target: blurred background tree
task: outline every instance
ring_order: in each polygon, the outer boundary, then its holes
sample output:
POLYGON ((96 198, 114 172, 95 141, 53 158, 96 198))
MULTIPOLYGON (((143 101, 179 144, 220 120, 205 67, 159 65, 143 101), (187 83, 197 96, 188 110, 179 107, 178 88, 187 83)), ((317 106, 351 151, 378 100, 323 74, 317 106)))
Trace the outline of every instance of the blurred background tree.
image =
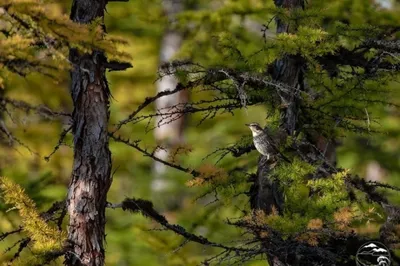
MULTIPOLYGON (((274 54, 260 56, 259 50, 275 38, 275 26, 272 21, 277 12, 272 1, 253 0, 217 1, 187 0, 184 4, 189 8, 178 15, 172 29, 184 36, 181 47, 173 59, 189 59, 206 67, 221 66, 244 70, 265 71, 266 65, 276 59, 274 54)), ((190 231, 204 236, 216 242, 226 243, 242 239, 242 231, 225 223, 226 218, 243 217, 243 210, 249 210, 249 198, 243 193, 248 191, 251 184, 246 182, 248 177, 239 175, 230 187, 218 190, 219 201, 214 202, 214 194, 195 200, 214 187, 186 187, 189 176, 174 169, 166 168, 163 177, 173 183, 172 189, 155 195, 152 191, 152 160, 122 144, 110 141, 110 145, 115 175, 108 197, 109 202, 121 202, 127 195, 154 201, 156 207, 165 207, 165 215, 172 222, 181 224, 190 231), (168 210, 166 202, 170 202, 173 197, 179 201, 179 209, 168 210)), ((0 136, 2 140, 0 159, 1 174, 10 178, 25 188, 27 193, 37 204, 39 210, 47 210, 54 201, 64 199, 70 178, 73 154, 71 147, 72 136, 67 135, 65 141, 47 162, 44 158, 52 153, 69 118, 61 115, 54 118, 44 109, 31 108, 19 102, 14 103, 3 100, 1 104, 2 120, 5 126, 0 136), (12 133, 13 142, 5 132, 12 133)), ((156 94, 157 70, 160 62, 166 59, 159 58, 165 32, 172 26, 161 1, 148 1, 140 0, 126 3, 109 3, 106 18, 107 31, 127 41, 128 45, 118 47, 132 56, 133 69, 108 74, 112 95, 110 128, 125 118, 147 98, 156 94)), ((219 252, 216 248, 205 247, 192 243, 181 246, 184 239, 169 232, 150 230, 159 226, 141 217, 115 210, 107 213, 107 227, 106 264, 114 265, 195 265, 219 252)), ((400 128, 398 107, 378 105, 365 110, 364 126, 371 128, 371 134, 344 133, 337 154, 338 166, 350 168, 352 173, 399 186, 399 139, 400 128), (379 133, 374 133, 373 118, 379 118, 379 133)), ((268 121, 276 121, 276 117, 267 106, 261 104, 243 109, 233 110, 233 115, 227 112, 206 120, 198 113, 188 116, 185 131, 185 143, 181 148, 190 153, 177 156, 178 162, 189 167, 211 171, 219 156, 206 157, 219 147, 226 147, 237 143, 243 137, 243 142, 250 143, 250 134, 244 123, 256 121, 265 124, 268 115, 268 121)), ((311 21, 315 20, 331 33, 341 28, 335 24, 340 23, 350 27, 361 27, 359 34, 364 34, 366 25, 399 26, 399 3, 391 0, 390 5, 367 0, 351 1, 339 1, 308 1, 307 7, 311 21)), ((32 73, 22 78, 8 71, 4 75, 2 66, 2 96, 29 103, 33 106, 44 105, 53 110, 69 113, 72 109, 68 88, 69 82, 67 71, 58 71, 50 77, 42 74, 32 73)), ((129 124, 120 129, 119 134, 141 140, 140 146, 150 150, 157 146, 152 129, 155 122, 141 121, 129 124)), ((18 49, 25 51, 29 45, 22 40, 7 38, 7 32, 14 31, 13 26, 6 22, 4 8, 10 2, 1 0, 0 16, 1 38, 1 57, 6 56, 18 49), (2 49, 7 46, 13 51, 2 49)), ((217 166, 222 168, 245 167, 250 172, 256 172, 258 153, 252 152, 239 158, 227 156, 217 166)), ((5 232, 15 229, 20 224, 18 216, 13 212, 4 213, 8 206, 1 203, 0 231, 5 232)), ((18 245, 12 249, 7 249, 21 237, 11 236, 0 243, 1 250, 7 250, 0 258, 1 263, 9 261, 18 249, 18 245)), ((69 13, 71 3, 68 1, 49 5, 46 13, 55 17, 69 13)), ((375 236, 379 227, 373 221, 358 228, 359 232, 375 236)), ((197 102, 214 96, 213 92, 192 91, 191 101, 197 102)), ((390 101, 395 104, 399 103, 398 84, 392 81, 387 87, 392 91, 390 101)), ((54 51, 44 46, 44 52, 56 57, 55 62, 61 62, 54 51)), ((358 37, 357 32, 346 41, 349 48, 354 44, 351 39, 358 37)), ((246 262, 250 265, 265 265, 265 261, 256 261, 246 262)), ((151 106, 141 114, 151 114, 155 106, 151 106)), ((400 198, 394 194, 391 199, 399 203, 400 198)), ((66 55, 65 49, 59 52, 66 55)))

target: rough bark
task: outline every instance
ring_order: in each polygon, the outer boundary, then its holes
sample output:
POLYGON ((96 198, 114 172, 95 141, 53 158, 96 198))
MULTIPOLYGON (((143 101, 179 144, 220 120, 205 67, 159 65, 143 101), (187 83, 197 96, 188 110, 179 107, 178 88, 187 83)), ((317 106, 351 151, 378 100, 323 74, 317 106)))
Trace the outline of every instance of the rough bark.
MULTIPOLYGON (((183 138, 185 118, 185 115, 177 115, 170 118, 169 121, 164 121, 162 117, 157 117, 156 122, 156 127, 154 131, 156 142, 166 149, 158 149, 155 155, 163 160, 167 160, 170 148, 183 142, 183 138)), ((170 26, 166 29, 162 40, 160 52, 160 65, 169 62, 180 48, 183 38, 182 33, 172 29, 174 25, 175 15, 183 10, 183 0, 168 0, 163 2, 164 10, 168 18, 170 26)), ((165 96, 156 100, 156 110, 165 110, 169 108, 177 109, 179 104, 181 106, 188 101, 188 90, 182 90, 177 93, 165 96)), ((162 189, 164 186, 162 176, 165 172, 166 168, 164 164, 158 162, 154 162, 153 169, 155 179, 153 181, 152 186, 154 190, 162 189)), ((178 79, 175 76, 172 75, 166 76, 157 81, 157 93, 175 89, 178 83, 178 79)))
POLYGON ((274 180, 268 177, 268 173, 273 169, 274 165, 267 161, 267 156, 260 156, 258 163, 258 167, 255 181, 250 190, 250 208, 258 210, 262 210, 266 213, 271 213, 274 207, 280 213, 283 209, 283 196, 278 183, 274 180))
MULTIPOLYGON (((109 118, 109 98, 110 94, 105 74, 105 55, 98 51, 94 51, 90 54, 80 54, 74 49, 70 49, 70 60, 74 66, 71 72, 71 94, 74 106, 73 117, 74 151, 74 158, 71 182, 69 187, 67 203, 70 219, 68 229, 68 238, 71 249, 65 256, 65 265, 84 265, 97 266, 104 265, 104 250, 103 243, 105 236, 105 218, 106 196, 111 184, 111 155, 108 145, 109 141, 107 129, 109 118)), ((105 0, 74 0, 70 16, 73 21, 81 23, 88 23, 98 17, 103 17, 106 4, 105 0)))
MULTIPOLYGON (((297 96, 304 86, 303 77, 303 62, 301 58, 293 55, 287 55, 275 62, 272 67, 271 72, 273 79, 290 86, 291 90, 287 92, 281 92, 279 96, 281 100, 281 107, 280 130, 286 131, 289 135, 293 135, 298 127, 299 109, 299 104, 297 96)), ((275 208, 280 214, 283 211, 284 199, 278 180, 273 180, 270 173, 277 162, 268 160, 262 155, 258 163, 258 167, 256 179, 251 189, 251 207, 254 209, 259 209, 268 214, 275 208)), ((276 19, 277 27, 277 34, 286 33, 291 33, 295 32, 297 27, 296 23, 292 21, 286 22, 277 17, 276 19)), ((275 0, 275 5, 293 11, 300 8, 304 8, 304 0, 275 0)), ((269 266, 280 266, 287 265, 275 256, 267 254, 269 266)))
MULTIPOLYGON (((292 90, 288 92, 279 94, 282 105, 280 129, 285 131, 290 135, 294 134, 298 124, 298 104, 297 96, 299 92, 303 87, 302 61, 301 58, 294 56, 286 56, 276 61, 271 72, 273 79, 283 83, 289 85, 292 90)), ((252 197, 251 202, 252 208, 264 210, 266 213, 270 213, 273 205, 280 212, 283 208, 283 197, 282 193, 279 189, 279 184, 276 180, 272 180, 269 174, 275 163, 274 161, 268 161, 264 158, 260 158, 258 165, 257 177, 255 182, 252 187, 251 192, 252 197)), ((282 7, 290 9, 304 8, 304 1, 294 0, 276 0, 275 3, 278 7, 282 7)), ((283 21, 279 18, 276 19, 277 27, 277 34, 288 32, 295 32, 296 28, 294 22, 288 23, 283 21)))

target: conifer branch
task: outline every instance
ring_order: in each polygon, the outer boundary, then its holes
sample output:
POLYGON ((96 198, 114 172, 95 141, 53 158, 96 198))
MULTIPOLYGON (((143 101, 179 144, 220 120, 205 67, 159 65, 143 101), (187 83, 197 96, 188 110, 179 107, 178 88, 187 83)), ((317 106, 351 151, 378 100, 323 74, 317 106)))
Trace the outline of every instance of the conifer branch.
MULTIPOLYGON (((132 64, 126 62, 112 61, 108 61, 104 63, 104 65, 110 72, 113 71, 123 71, 127 69, 132 67, 132 64)), ((130 0, 128 0, 111 0, 117 2, 117 1, 126 2, 130 0)))
POLYGON ((350 176, 345 179, 346 182, 349 186, 361 191, 364 192, 370 201, 380 204, 385 203, 383 204, 388 204, 388 200, 383 194, 376 191, 376 185, 372 184, 371 184, 364 179, 358 176, 356 176, 350 177, 350 176))
POLYGON ((215 247, 224 249, 230 252, 253 252, 253 250, 244 248, 231 247, 210 241, 207 238, 190 233, 185 230, 182 226, 169 223, 164 216, 163 216, 156 211, 153 206, 153 203, 149 201, 141 199, 130 198, 126 198, 122 203, 118 204, 113 204, 109 203, 108 207, 113 209, 117 208, 121 208, 125 211, 129 211, 133 213, 140 213, 144 216, 148 218, 152 219, 169 230, 173 231, 177 234, 182 236, 189 241, 198 243, 207 246, 215 247))
POLYGON ((119 130, 122 126, 134 120, 134 117, 142 110, 149 105, 154 102, 158 99, 162 97, 174 94, 186 88, 179 83, 175 89, 173 90, 168 90, 162 91, 158 93, 153 97, 147 97, 143 103, 133 112, 125 119, 120 121, 116 126, 116 129, 112 132, 114 133, 119 130))
POLYGON ((248 96, 246 90, 252 93, 263 90, 266 92, 271 91, 269 98, 270 101, 274 101, 273 99, 276 92, 283 93, 294 90, 299 92, 299 88, 293 88, 283 83, 271 80, 255 73, 243 72, 232 69, 224 68, 215 68, 207 69, 199 65, 184 61, 175 61, 165 65, 160 68, 160 77, 177 74, 179 71, 183 71, 188 77, 193 79, 184 84, 180 83, 173 90, 163 91, 152 97, 147 97, 141 105, 125 119, 121 120, 116 126, 115 132, 119 130, 122 126, 132 122, 137 123, 144 120, 159 117, 163 118, 157 126, 161 126, 172 122, 184 114, 206 113, 200 123, 205 119, 214 117, 219 112, 232 112, 233 110, 257 104, 266 101, 262 99, 257 100, 248 96), (202 87, 205 92, 207 87, 226 95, 226 97, 214 97, 214 99, 209 101, 200 101, 196 103, 191 103, 179 104, 166 108, 166 110, 156 110, 156 113, 147 115, 137 116, 140 111, 161 97, 173 94, 185 89, 192 90, 197 87, 202 87), (230 81, 234 84, 236 93, 232 94, 226 86, 220 83, 226 81, 230 81))
POLYGON ((155 151, 158 147, 152 152, 148 152, 147 150, 142 148, 138 145, 140 141, 136 140, 137 141, 131 141, 128 139, 124 139, 120 136, 117 136, 112 133, 109 133, 109 137, 113 139, 114 141, 123 143, 130 147, 131 147, 137 150, 142 153, 146 156, 151 158, 170 167, 191 175, 195 177, 199 176, 200 174, 198 171, 188 168, 183 167, 174 163, 165 161, 155 156, 155 151))
POLYGON ((367 181, 367 185, 375 187, 379 187, 388 189, 396 191, 400 191, 400 188, 389 184, 376 181, 367 181))
POLYGON ((27 113, 33 111, 39 115, 44 117, 44 118, 65 117, 71 117, 70 113, 55 111, 44 105, 41 105, 35 106, 31 104, 21 100, 17 100, 6 97, 1 97, 0 100, 0 107, 4 108, 8 105, 10 105, 15 108, 23 111, 27 113))
POLYGON ((65 129, 64 129, 60 135, 60 137, 58 143, 53 149, 53 150, 49 155, 44 157, 45 160, 48 161, 49 161, 52 155, 55 154, 58 149, 63 145, 64 141, 65 138, 69 131, 70 132, 72 129, 72 125, 65 129))
POLYGON ((54 249, 60 249, 63 244, 63 240, 65 237, 65 232, 56 229, 50 226, 47 222, 52 213, 59 209, 62 203, 56 203, 48 210, 50 211, 40 214, 37 210, 35 204, 32 199, 29 198, 24 191, 23 188, 16 184, 8 178, 2 177, 0 180, 0 188, 2 191, 3 198, 6 204, 11 204, 17 209, 22 219, 23 229, 34 242, 35 248, 39 251, 54 249))
POLYGON ((19 243, 19 246, 17 251, 11 259, 10 262, 12 262, 19 257, 20 257, 21 252, 26 248, 31 241, 31 238, 27 237, 28 238, 23 238, 16 242, 19 243))
POLYGON ((19 233, 24 229, 20 226, 19 228, 11 231, 0 234, 0 241, 2 241, 9 236, 13 234, 19 233))

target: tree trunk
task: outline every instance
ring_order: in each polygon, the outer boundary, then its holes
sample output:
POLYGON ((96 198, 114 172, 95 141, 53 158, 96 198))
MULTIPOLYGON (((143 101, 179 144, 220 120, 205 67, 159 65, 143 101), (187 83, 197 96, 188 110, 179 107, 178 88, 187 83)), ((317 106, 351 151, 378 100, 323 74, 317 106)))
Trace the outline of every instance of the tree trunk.
MULTIPOLYGON (((69 188, 67 203, 70 218, 68 230, 68 240, 71 248, 65 257, 65 265, 86 265, 97 266, 104 265, 104 252, 103 241, 105 237, 105 218, 106 196, 111 184, 111 155, 108 145, 109 98, 110 94, 105 74, 104 62, 106 61, 103 53, 95 51, 91 54, 81 54, 74 49, 70 49, 70 60, 73 65, 71 76, 72 81, 71 94, 74 106, 73 117, 74 151, 74 158, 71 182, 69 188)), ((106 4, 105 0, 74 0, 70 17, 73 21, 81 23, 88 23, 98 17, 103 17, 106 4)))
MULTIPOLYGON (((290 135, 294 134, 298 126, 299 108, 298 97, 300 90, 302 90, 304 85, 303 80, 303 75, 302 62, 301 58, 291 55, 287 55, 275 62, 272 68, 271 74, 273 79, 289 86, 290 90, 279 94, 281 101, 281 108, 280 128, 285 131, 290 135)), ((274 209, 280 213, 283 211, 284 199, 278 180, 272 180, 269 174, 277 162, 267 161, 265 157, 261 156, 258 163, 258 167, 256 179, 251 189, 251 207, 254 209, 261 209, 268 215, 274 209)), ((286 22, 279 18, 276 18, 277 28, 277 34, 286 33, 292 33, 296 31, 297 26, 294 21, 286 22)), ((304 8, 304 0, 275 0, 276 7, 282 7, 292 11, 299 8, 304 8)), ((274 266, 281 266, 286 264, 278 259, 278 257, 267 254, 269 265, 274 266)))
POLYGON ((269 172, 273 169, 274 165, 267 161, 267 157, 263 156, 259 157, 256 179, 250 189, 250 208, 257 210, 263 210, 267 214, 271 213, 274 208, 279 214, 283 209, 283 197, 281 189, 279 187, 279 183, 273 180, 268 176, 269 172))
MULTIPOLYGON (((298 113, 298 103, 297 96, 303 87, 302 60, 294 56, 286 56, 276 61, 271 72, 273 79, 290 86, 291 90, 288 92, 280 94, 282 108, 281 115, 281 129, 285 130, 290 135, 294 134, 297 127, 298 113)), ((252 208, 264 210, 267 214, 271 212, 273 205, 278 211, 282 211, 283 205, 283 197, 277 181, 273 180, 268 176, 270 171, 274 166, 262 156, 259 161, 256 182, 253 184, 251 193, 252 197, 251 202, 252 208)), ((286 8, 292 10, 299 8, 304 8, 304 1, 296 0, 275 0, 276 6, 286 8)), ((276 19, 277 27, 277 34, 295 32, 296 28, 295 22, 287 23, 278 18, 276 19)))
MULTIPOLYGON (((156 142, 166 149, 157 149, 155 156, 164 160, 167 160, 170 149, 174 146, 178 145, 183 142, 183 136, 185 117, 178 114, 167 119, 158 116, 156 120, 156 127, 154 131, 156 142)), ((169 62, 180 48, 183 38, 182 34, 170 28, 167 28, 162 40, 160 52, 160 65, 169 62)), ((188 101, 188 94, 187 90, 182 90, 177 93, 159 98, 156 102, 156 109, 164 112, 171 108, 175 110, 180 107, 188 101)), ((183 10, 183 0, 168 0, 163 1, 164 9, 170 23, 173 26, 176 14, 183 10)), ((165 182, 162 177, 165 172, 166 166, 159 162, 154 162, 153 167, 154 179, 152 183, 153 190, 158 190, 163 189, 165 182)), ((168 90, 172 90, 176 88, 178 81, 176 77, 172 75, 161 78, 157 83, 157 93, 158 93, 168 90)))

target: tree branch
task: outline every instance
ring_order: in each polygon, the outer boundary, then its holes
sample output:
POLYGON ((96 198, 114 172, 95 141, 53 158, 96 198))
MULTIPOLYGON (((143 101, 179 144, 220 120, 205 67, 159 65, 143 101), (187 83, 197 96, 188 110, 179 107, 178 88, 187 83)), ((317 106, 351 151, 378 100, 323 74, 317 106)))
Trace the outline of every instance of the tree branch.
POLYGON ((177 234, 182 236, 189 241, 195 242, 203 245, 225 249, 225 250, 235 252, 244 252, 255 251, 250 249, 233 247, 226 246, 218 243, 212 242, 205 238, 188 232, 180 225, 171 224, 167 221, 165 217, 158 213, 154 208, 152 202, 142 199, 126 198, 122 203, 118 204, 114 204, 108 203, 108 207, 115 209, 116 208, 121 208, 125 211, 129 211, 133 213, 140 213, 144 216, 152 219, 160 224, 169 230, 173 231, 177 234))

